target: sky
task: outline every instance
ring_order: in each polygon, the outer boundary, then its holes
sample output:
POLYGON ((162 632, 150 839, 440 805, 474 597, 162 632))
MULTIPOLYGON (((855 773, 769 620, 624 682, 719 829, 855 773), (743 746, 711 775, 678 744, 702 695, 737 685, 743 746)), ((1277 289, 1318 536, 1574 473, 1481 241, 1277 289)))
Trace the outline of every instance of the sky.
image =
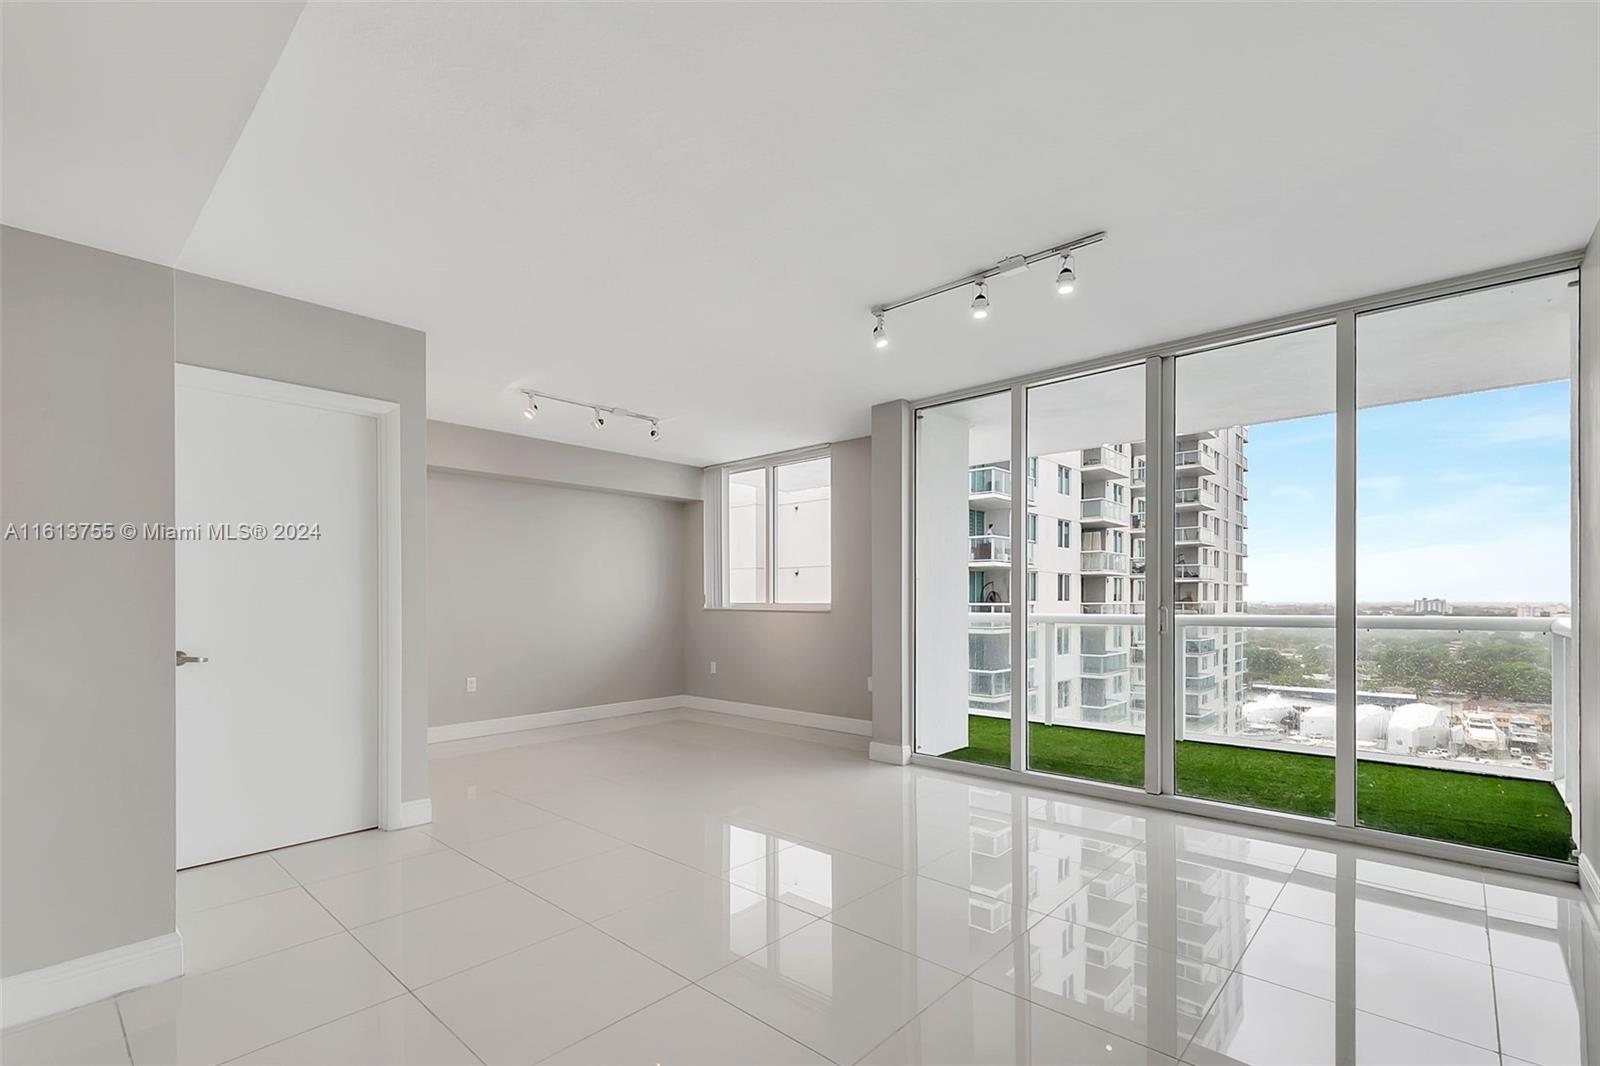
MULTIPOLYGON (((1357 598, 1359 602, 1408 601, 1425 596, 1460 602, 1566 602, 1570 600, 1570 394, 1567 380, 1362 409, 1357 416, 1357 598)), ((1325 415, 1249 427, 1247 600, 1258 603, 1325 603, 1334 600, 1334 417, 1325 415)))

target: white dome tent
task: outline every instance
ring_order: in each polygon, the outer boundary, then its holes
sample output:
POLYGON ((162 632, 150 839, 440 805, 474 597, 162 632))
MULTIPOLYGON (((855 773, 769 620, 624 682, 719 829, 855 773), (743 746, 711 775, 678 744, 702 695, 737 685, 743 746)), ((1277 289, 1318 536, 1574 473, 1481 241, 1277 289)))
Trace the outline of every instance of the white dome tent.
POLYGON ((1246 702, 1241 709, 1241 716, 1247 728, 1254 730, 1272 730, 1281 729, 1284 719, 1294 712, 1294 706, 1280 695, 1273 693, 1266 696, 1246 702))
POLYGON ((1446 713, 1442 708, 1428 703, 1416 702, 1397 708, 1390 719, 1387 737, 1387 751, 1394 754, 1412 754, 1447 745, 1450 738, 1450 727, 1446 713))
MULTIPOLYGON (((1358 742, 1364 741, 1381 745, 1385 742, 1390 723, 1391 713, 1389 709, 1373 704, 1361 704, 1356 707, 1356 733, 1358 742)), ((1333 740, 1335 736, 1335 706, 1324 704, 1313 707, 1305 712, 1301 720, 1301 734, 1308 739, 1323 740, 1333 740)))

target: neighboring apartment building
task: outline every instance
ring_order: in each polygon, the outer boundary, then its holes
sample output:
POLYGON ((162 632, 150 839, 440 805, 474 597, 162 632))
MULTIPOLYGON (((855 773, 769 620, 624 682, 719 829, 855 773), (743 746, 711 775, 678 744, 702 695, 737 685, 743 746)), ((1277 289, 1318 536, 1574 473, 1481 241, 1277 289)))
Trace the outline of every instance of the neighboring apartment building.
MULTIPOLYGON (((1143 626, 1096 626, 1052 620, 1063 615, 1142 613, 1145 599, 1146 515, 1145 448, 1136 442, 1030 457, 1025 479, 1028 631, 1028 706, 1030 720, 1142 730, 1145 715, 1143 626)), ((1175 586, 1178 611, 1197 614, 1236 613, 1246 609, 1246 428, 1180 435, 1175 454, 1175 586)), ((976 713, 1007 717, 1012 683, 1007 635, 1012 607, 1010 515, 1019 488, 1007 462, 974 466, 969 470, 969 707, 976 713)), ((1184 714, 1188 732, 1236 733, 1245 689, 1244 630, 1220 629, 1188 630, 1184 638, 1184 714)))

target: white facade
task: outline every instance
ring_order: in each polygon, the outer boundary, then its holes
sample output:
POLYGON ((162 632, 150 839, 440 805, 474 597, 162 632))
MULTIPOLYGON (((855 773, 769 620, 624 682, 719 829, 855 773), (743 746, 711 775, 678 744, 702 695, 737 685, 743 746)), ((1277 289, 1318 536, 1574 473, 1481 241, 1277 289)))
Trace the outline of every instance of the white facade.
MULTIPOLYGON (((1030 720, 1143 730, 1145 712, 1143 627, 1051 621, 1052 615, 1137 614, 1144 610, 1146 540, 1145 449, 1142 443, 1114 444, 1032 457, 1020 487, 1005 461, 973 465, 969 471, 969 706, 975 712, 1007 717, 1012 682, 1007 637, 1010 616, 1018 598, 1026 599, 1029 616, 1028 708, 1030 720), (1026 491, 1025 541, 1028 587, 1020 598, 1011 590, 1011 507, 1018 491, 1026 491)), ((1180 435, 1174 458, 1177 534, 1173 577, 1177 610, 1188 613, 1238 612, 1245 608, 1246 429, 1232 428, 1180 435)), ((1245 659, 1243 630, 1190 631, 1184 654, 1184 717, 1186 732, 1231 735, 1240 731, 1245 659)))

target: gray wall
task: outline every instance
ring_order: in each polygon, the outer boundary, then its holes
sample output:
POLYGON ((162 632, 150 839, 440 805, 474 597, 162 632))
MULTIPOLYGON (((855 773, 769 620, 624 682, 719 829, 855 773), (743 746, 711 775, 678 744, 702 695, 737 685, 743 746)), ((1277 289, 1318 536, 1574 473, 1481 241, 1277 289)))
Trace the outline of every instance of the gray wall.
MULTIPOLYGON (((174 555, 172 543, 118 540, 110 542, 4 542, 0 552, 0 832, 5 846, 0 878, 1 973, 8 976, 169 933, 174 929, 175 802, 174 555)), ((168 269, 8 228, 0 233, 0 523, 98 521, 173 522, 173 274, 168 269)))
POLYGON ((1580 744, 1580 852, 1600 869, 1600 226, 1587 244, 1581 276, 1580 305, 1580 360, 1577 387, 1580 483, 1578 493, 1579 524, 1587 535, 1580 539, 1578 566, 1577 627, 1579 654, 1580 744))
POLYGON ((703 472, 696 467, 432 420, 427 425, 428 469, 490 475, 540 483, 681 500, 699 500, 702 490, 703 472))
POLYGON ((869 720, 873 703, 866 684, 871 668, 870 496, 870 438, 860 438, 832 445, 832 605, 829 611, 765 611, 705 609, 704 604, 703 507, 697 503, 685 504, 682 564, 686 613, 684 654, 687 694, 869 720), (709 661, 718 661, 718 675, 709 675, 709 661))
POLYGON ((176 274, 177 362, 396 402, 400 405, 402 482, 401 486, 402 730, 402 799, 427 797, 426 537, 425 336, 414 330, 190 274, 176 274))
POLYGON ((683 503, 434 470, 428 474, 428 580, 431 725, 443 725, 684 693, 682 648, 683 588, 676 571, 685 553, 683 503), (465 677, 477 677, 477 692, 465 693, 465 677))
MULTIPOLYGON (((910 743, 911 661, 911 451, 914 414, 908 402, 901 400, 879 404, 872 409, 871 472, 871 639, 874 683, 872 705, 873 743, 898 752, 889 761, 899 761, 907 753, 897 751, 910 743)), ((875 757, 887 758, 889 751, 873 748, 875 757)))

